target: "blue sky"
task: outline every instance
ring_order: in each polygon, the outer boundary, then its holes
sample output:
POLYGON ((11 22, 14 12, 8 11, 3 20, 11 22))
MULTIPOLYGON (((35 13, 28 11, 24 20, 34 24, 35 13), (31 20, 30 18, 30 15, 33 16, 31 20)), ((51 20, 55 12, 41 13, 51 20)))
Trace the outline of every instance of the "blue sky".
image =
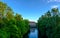
POLYGON ((1 1, 7 3, 7 5, 11 7, 15 13, 21 14, 24 19, 29 19, 31 21, 37 21, 39 17, 45 13, 52 8, 58 7, 60 10, 60 6, 59 3, 60 5, 60 0, 0 0, 1 1))

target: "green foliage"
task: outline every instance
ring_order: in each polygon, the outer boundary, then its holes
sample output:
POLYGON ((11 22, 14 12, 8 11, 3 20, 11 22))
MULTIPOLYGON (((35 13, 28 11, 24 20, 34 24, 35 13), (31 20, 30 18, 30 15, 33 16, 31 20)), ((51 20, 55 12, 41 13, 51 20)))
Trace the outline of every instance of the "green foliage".
POLYGON ((11 8, 6 5, 5 3, 1 2, 0 3, 0 38, 23 38, 23 35, 27 33, 29 30, 29 21, 28 20, 24 20, 21 16, 21 15, 18 14, 14 15, 14 13, 11 8))
POLYGON ((58 8, 53 8, 50 13, 49 10, 46 14, 40 17, 37 24, 38 28, 41 32, 41 34, 42 38, 45 34, 48 38, 60 38, 60 19, 59 12, 58 8))

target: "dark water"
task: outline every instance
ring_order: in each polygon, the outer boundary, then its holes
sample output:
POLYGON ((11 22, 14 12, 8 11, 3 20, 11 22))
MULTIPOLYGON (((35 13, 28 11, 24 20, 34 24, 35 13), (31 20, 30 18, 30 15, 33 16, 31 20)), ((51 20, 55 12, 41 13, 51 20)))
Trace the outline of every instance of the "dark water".
POLYGON ((31 28, 30 31, 29 35, 28 33, 29 38, 38 38, 38 32, 37 28, 31 28))

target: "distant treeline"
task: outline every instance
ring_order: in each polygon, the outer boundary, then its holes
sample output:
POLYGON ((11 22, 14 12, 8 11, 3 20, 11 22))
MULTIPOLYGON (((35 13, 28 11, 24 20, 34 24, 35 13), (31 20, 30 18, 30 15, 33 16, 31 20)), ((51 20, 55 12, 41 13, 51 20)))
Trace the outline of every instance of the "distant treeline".
POLYGON ((40 17, 38 21, 37 26, 39 30, 41 38, 60 38, 60 13, 58 8, 52 8, 51 10, 46 12, 45 14, 40 17))
POLYGON ((13 10, 6 4, 2 2, 0 2, 0 38, 23 38, 23 35, 28 32, 29 28, 30 28, 29 25, 29 20, 25 19, 24 20, 22 16, 18 14, 14 14, 13 10))

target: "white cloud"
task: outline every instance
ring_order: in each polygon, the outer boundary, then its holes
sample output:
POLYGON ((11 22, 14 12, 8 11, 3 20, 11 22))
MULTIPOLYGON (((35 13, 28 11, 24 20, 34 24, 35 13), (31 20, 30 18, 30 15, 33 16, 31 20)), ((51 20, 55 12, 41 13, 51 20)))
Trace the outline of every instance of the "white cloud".
POLYGON ((51 6, 51 8, 58 8, 60 6, 58 5, 55 5, 51 6))
POLYGON ((60 0, 48 0, 48 3, 53 2, 60 2, 60 0))
POLYGON ((48 0, 48 3, 54 1, 52 0, 48 0))

